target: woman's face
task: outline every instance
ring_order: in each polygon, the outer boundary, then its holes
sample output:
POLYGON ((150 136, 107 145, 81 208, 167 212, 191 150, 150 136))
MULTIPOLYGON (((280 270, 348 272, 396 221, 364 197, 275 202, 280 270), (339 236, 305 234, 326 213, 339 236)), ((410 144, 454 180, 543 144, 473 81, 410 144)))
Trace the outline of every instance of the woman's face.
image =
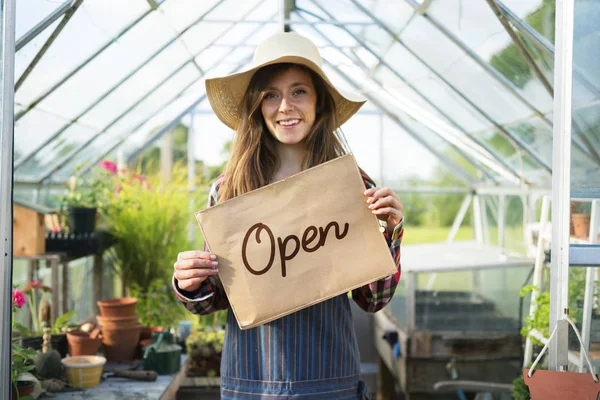
POLYGON ((262 115, 269 131, 281 144, 299 144, 308 134, 316 118, 316 107, 317 95, 310 74, 303 70, 292 67, 276 76, 265 90, 265 94, 261 107, 262 115))

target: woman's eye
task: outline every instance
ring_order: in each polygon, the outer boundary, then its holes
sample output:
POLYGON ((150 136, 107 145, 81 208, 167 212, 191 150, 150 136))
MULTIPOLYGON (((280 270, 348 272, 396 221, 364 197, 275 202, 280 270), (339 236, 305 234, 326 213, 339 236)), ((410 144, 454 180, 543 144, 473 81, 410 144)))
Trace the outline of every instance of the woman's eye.
POLYGON ((297 95, 298 95, 306 93, 307 92, 303 89, 298 89, 292 94, 297 95))
POLYGON ((273 99, 277 97, 276 94, 271 92, 272 93, 267 93, 264 97, 264 99, 273 99))

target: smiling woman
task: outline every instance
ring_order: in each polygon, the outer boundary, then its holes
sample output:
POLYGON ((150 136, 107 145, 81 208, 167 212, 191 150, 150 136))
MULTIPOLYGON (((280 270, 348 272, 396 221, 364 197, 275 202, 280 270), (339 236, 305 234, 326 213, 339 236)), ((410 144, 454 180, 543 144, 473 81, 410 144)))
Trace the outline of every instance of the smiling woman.
MULTIPOLYGON (((363 105, 364 100, 342 92, 332 84, 321 68, 321 58, 315 45, 306 38, 294 33, 281 33, 266 39, 256 49, 253 69, 225 77, 206 80, 207 95, 214 111, 223 122, 237 132, 225 173, 212 185, 209 206, 234 198, 337 158, 347 153, 339 128, 363 105)), ((324 301, 307 303, 301 309, 260 326, 241 330, 232 312, 228 314, 227 327, 221 367, 221 398, 249 399, 267 397, 274 399, 300 398, 365 399, 366 388, 360 377, 360 357, 352 321, 348 294, 344 294, 324 301)), ((268 273, 278 252, 281 262, 281 276, 286 277, 286 262, 294 268, 302 268, 300 258, 295 258, 301 250, 319 257, 318 249, 337 240, 343 240, 353 228, 343 220, 335 221, 330 219, 325 226, 308 226, 303 233, 276 238, 273 232, 282 232, 273 225, 257 223, 244 233, 242 267, 256 275, 268 273), (260 262, 248 255, 258 248, 265 250, 259 254, 260 262)), ((392 297, 399 279, 400 242, 403 230, 402 204, 396 194, 388 188, 378 188, 367 175, 363 174, 365 206, 388 226, 382 231, 398 270, 394 274, 362 286, 352 291, 352 299, 367 312, 375 312, 386 306, 392 297)), ((191 312, 205 315, 231 306, 218 274, 219 256, 205 250, 181 251, 176 262, 173 283, 175 293, 191 312)))
POLYGON ((291 145, 300 143, 309 133, 315 120, 317 96, 310 73, 303 69, 293 66, 286 67, 279 64, 276 68, 280 70, 264 93, 261 110, 265 123, 270 133, 282 144, 291 145))

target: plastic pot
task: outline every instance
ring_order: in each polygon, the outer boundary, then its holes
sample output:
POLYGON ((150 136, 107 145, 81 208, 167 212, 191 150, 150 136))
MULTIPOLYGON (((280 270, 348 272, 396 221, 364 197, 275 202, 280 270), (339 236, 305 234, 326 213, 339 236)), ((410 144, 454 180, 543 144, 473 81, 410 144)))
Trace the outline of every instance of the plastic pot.
POLYGON ((97 210, 96 208, 78 207, 68 207, 68 224, 71 232, 76 233, 90 233, 94 231, 96 226, 96 220, 97 210))

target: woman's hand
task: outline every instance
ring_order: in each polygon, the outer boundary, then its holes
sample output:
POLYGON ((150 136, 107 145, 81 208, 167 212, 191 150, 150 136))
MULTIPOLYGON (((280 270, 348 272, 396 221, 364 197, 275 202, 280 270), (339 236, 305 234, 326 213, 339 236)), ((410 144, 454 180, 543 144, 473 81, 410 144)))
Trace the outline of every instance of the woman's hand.
POLYGON ((202 282, 209 277, 218 273, 218 264, 216 255, 203 251, 197 251, 193 250, 179 253, 177 260, 174 265, 175 270, 174 275, 178 282, 178 287, 183 290, 192 292, 199 288, 202 282))
POLYGON ((368 206, 377 217, 387 223, 388 234, 391 236, 395 227, 403 218, 403 205, 398 196, 390 189, 386 187, 380 188, 374 187, 365 191, 364 194, 367 198, 368 206))

